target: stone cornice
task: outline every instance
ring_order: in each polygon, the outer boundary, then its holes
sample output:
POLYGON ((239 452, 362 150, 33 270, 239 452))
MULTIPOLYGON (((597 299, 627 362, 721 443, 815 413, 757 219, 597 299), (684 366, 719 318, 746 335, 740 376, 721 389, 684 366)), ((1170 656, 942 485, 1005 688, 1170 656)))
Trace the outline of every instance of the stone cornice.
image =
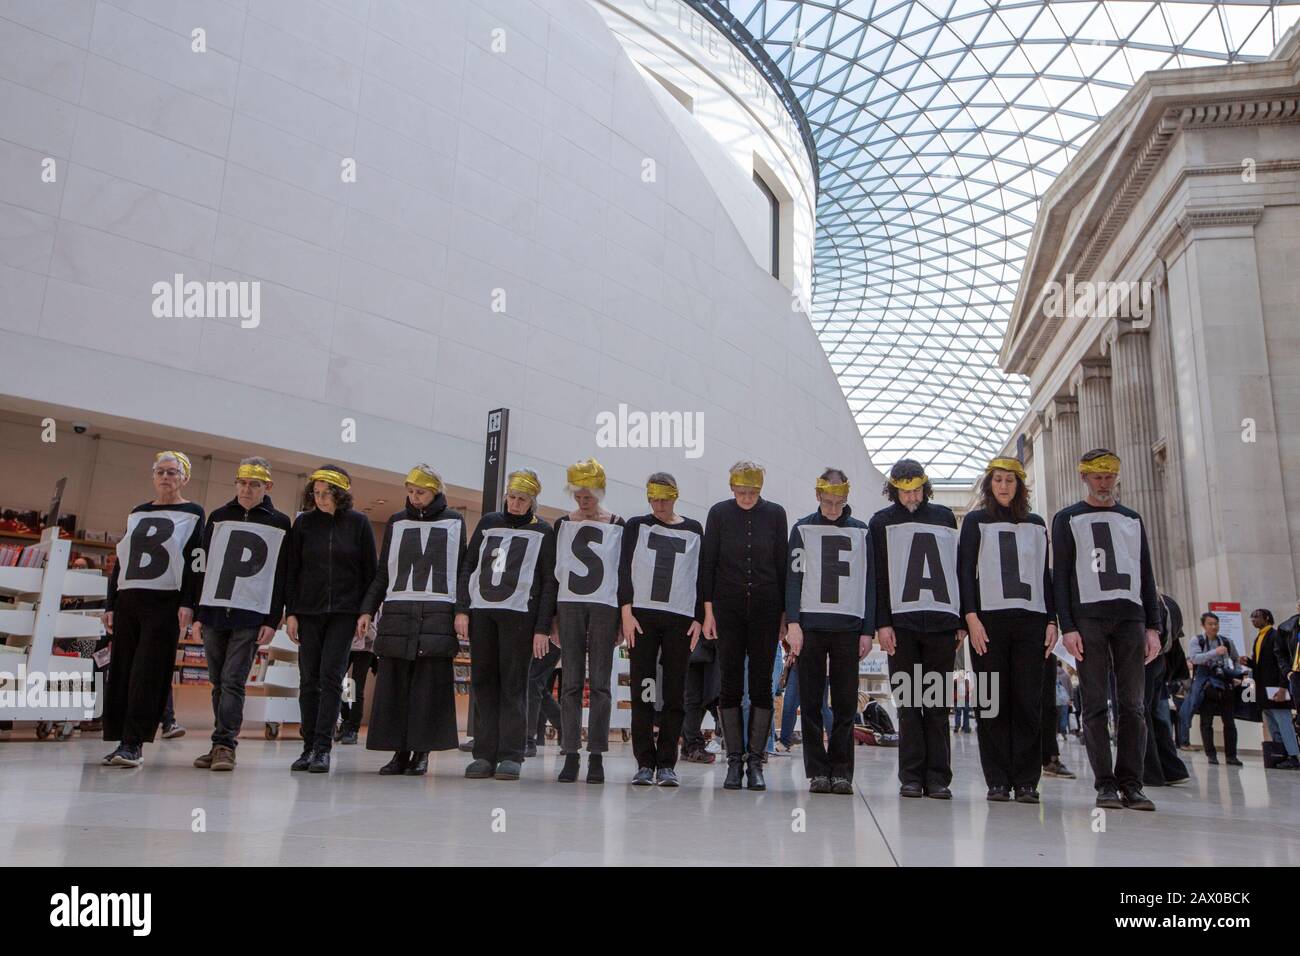
POLYGON ((1262 217, 1264 206, 1217 207, 1187 207, 1179 216, 1176 224, 1179 231, 1185 238, 1198 228, 1228 226, 1256 226, 1262 217))

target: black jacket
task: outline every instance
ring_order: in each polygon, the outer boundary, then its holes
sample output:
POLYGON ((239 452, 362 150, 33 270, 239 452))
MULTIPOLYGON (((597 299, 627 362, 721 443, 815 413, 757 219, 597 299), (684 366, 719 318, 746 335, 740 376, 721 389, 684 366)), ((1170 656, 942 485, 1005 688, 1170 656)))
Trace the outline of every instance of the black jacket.
POLYGON ((803 578, 803 572, 796 569, 793 562, 796 549, 803 553, 804 543, 801 528, 807 525, 819 525, 867 529, 866 523, 853 517, 850 506, 845 505, 839 519, 832 522, 825 518, 820 509, 796 521, 790 533, 788 550, 791 556, 791 563, 786 579, 785 610, 787 623, 798 623, 803 630, 826 631, 854 631, 859 634, 874 635, 876 607, 874 553, 869 534, 865 536, 866 560, 864 618, 855 618, 848 615, 813 612, 805 612, 801 609, 803 578))
POLYGON ((192 594, 193 606, 197 608, 196 617, 204 626, 220 629, 243 629, 265 626, 277 628, 283 615, 284 597, 287 569, 288 533, 291 529, 291 521, 288 516, 276 509, 268 495, 252 509, 245 510, 236 497, 209 515, 203 534, 202 544, 204 553, 207 558, 215 523, 226 521, 245 521, 277 528, 287 532, 278 552, 271 604, 267 614, 261 615, 251 610, 203 606, 199 604, 206 575, 206 561, 205 572, 196 574, 192 594))
POLYGON ((760 497, 752 509, 742 509, 734 498, 717 502, 708 512, 701 549, 699 582, 703 602, 744 603, 748 598, 756 608, 784 610, 788 561, 788 526, 786 514, 782 506, 760 497))
POLYGON ((1262 709, 1291 709, 1292 703, 1290 699, 1279 702, 1270 700, 1266 688, 1288 688, 1288 674, 1291 662, 1286 652, 1286 642, 1281 632, 1275 627, 1270 627, 1268 633, 1247 645, 1252 654, 1251 667, 1256 686, 1256 699, 1262 709))
MULTIPOLYGON (((927 633, 955 631, 964 625, 957 614, 931 610, 903 612, 897 615, 893 614, 889 579, 888 540, 887 528, 894 525, 913 522, 957 529, 955 514, 946 506, 929 501, 922 503, 915 512, 910 512, 901 504, 893 503, 875 513, 868 523, 869 533, 874 549, 877 606, 875 624, 877 629, 887 626, 927 633)), ((954 604, 960 604, 960 594, 952 594, 954 604)))
POLYGON ((332 514, 316 509, 299 514, 293 525, 288 542, 288 558, 285 597, 286 613, 292 615, 336 613, 359 614, 363 598, 374 577, 377 563, 373 532, 367 515, 353 509, 332 514))
POLYGON ((523 515, 513 515, 506 511, 491 512, 481 518, 469 542, 464 559, 460 564, 456 612, 470 613, 470 578, 479 561, 485 532, 498 528, 528 529, 541 532, 543 536, 531 586, 527 612, 503 611, 499 613, 525 613, 535 616, 534 633, 549 633, 555 613, 558 586, 554 574, 555 547, 551 539, 555 532, 549 523, 530 510, 523 515))
POLYGON ((404 520, 429 522, 454 519, 460 521, 457 557, 457 580, 451 582, 453 596, 458 583, 458 573, 465 560, 466 536, 463 515, 447 506, 445 495, 439 492, 427 508, 418 509, 408 500, 404 509, 393 514, 387 521, 376 572, 362 602, 361 613, 373 616, 382 605, 374 648, 377 656, 414 660, 420 657, 449 658, 455 656, 459 644, 454 634, 455 601, 385 600, 389 585, 389 561, 394 523, 404 520))
MULTIPOLYGON (((193 608, 192 597, 194 593, 195 561, 202 547, 204 509, 195 502, 169 505, 155 505, 151 502, 146 502, 132 509, 132 513, 162 511, 181 511, 197 515, 197 522, 182 551, 185 561, 179 592, 183 607, 193 608)), ((148 602, 159 601, 170 602, 175 600, 178 592, 136 588, 128 589, 135 595, 134 599, 148 602)), ((118 598, 119 578, 122 570, 120 561, 115 563, 107 587, 105 609, 112 612, 118 598)))

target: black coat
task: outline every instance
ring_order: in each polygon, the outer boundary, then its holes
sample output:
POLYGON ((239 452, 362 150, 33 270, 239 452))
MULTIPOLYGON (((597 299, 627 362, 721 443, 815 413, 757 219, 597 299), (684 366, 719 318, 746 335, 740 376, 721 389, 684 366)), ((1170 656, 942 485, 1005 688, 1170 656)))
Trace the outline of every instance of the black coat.
POLYGON ((1290 663, 1286 653, 1286 643, 1280 631, 1275 627, 1270 627, 1269 631, 1250 648, 1253 652, 1257 646, 1258 651, 1251 662, 1252 674, 1256 684, 1256 699, 1262 709, 1290 709, 1292 703, 1289 698, 1279 703, 1268 699, 1266 688, 1287 688, 1290 663))
POLYGON ((314 508, 299 515, 294 522, 288 541, 288 558, 284 608, 289 615, 339 613, 359 614, 362 600, 375 575, 376 555, 373 531, 366 514, 352 509, 331 514, 314 508))
MULTIPOLYGON (((389 587, 389 560, 393 525, 402 520, 429 522, 454 519, 460 521, 457 568, 464 564, 466 552, 466 534, 463 516, 454 509, 447 507, 445 495, 439 492, 427 508, 417 509, 408 500, 405 509, 392 515, 387 522, 376 572, 362 602, 362 613, 373 615, 382 606, 374 648, 375 654, 382 658, 394 658, 411 661, 420 658, 449 659, 455 657, 459 647, 454 631, 455 601, 384 600, 389 587)), ((453 578, 450 586, 454 596, 457 580, 453 578)))

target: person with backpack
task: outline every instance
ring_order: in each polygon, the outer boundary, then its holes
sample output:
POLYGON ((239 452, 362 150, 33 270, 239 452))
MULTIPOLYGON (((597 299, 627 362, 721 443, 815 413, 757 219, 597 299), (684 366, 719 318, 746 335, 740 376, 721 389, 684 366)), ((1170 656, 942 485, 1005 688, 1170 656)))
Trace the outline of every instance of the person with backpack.
POLYGON ((1243 766, 1237 755, 1237 734, 1233 712, 1234 694, 1233 681, 1239 676, 1235 664, 1237 655, 1231 641, 1220 635, 1220 619, 1212 612, 1207 612, 1201 616, 1202 633, 1193 639, 1189 658, 1195 667, 1193 689, 1184 705, 1189 711, 1186 718, 1190 723, 1190 712, 1199 713, 1203 748, 1210 765, 1219 765, 1213 734, 1213 719, 1216 715, 1222 718, 1227 765, 1243 766))

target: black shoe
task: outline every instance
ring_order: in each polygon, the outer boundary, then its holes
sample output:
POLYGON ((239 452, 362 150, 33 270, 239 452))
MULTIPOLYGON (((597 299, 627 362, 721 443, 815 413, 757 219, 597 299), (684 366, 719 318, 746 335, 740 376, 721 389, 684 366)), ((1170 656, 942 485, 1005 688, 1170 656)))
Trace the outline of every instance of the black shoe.
POLYGON ((809 787, 809 793, 825 794, 831 792, 831 781, 829 777, 825 776, 816 776, 810 780, 809 787))
POLYGON ((850 779, 843 777, 834 777, 831 782, 831 793, 841 795, 851 795, 853 792, 853 787, 850 779))
POLYGON ((633 786, 640 786, 649 787, 654 785, 654 773, 651 767, 639 767, 631 782, 633 786))
POLYGON ((992 786, 988 788, 987 799, 990 802, 1011 802, 1011 797, 1010 788, 1006 786, 992 786))
POLYGON ((925 788, 925 796, 933 799, 948 800, 952 800, 952 792, 948 787, 940 785, 941 786, 929 787, 925 788))
POLYGON ((588 759, 588 769, 586 780, 587 784, 602 784, 606 781, 603 766, 603 756, 599 753, 590 753, 588 759))
POLYGON ((339 737, 337 742, 343 745, 356 745, 358 742, 358 729, 347 725, 343 730, 339 737))
POLYGON ((567 783, 576 781, 578 776, 580 764, 580 755, 576 753, 564 754, 565 759, 564 764, 557 778, 557 782, 563 782, 567 783))
POLYGON ((1215 754, 1207 754, 1207 762, 1211 765, 1219 765, 1219 761, 1215 754))
POLYGON ((911 782, 900 785, 900 796, 911 798, 920 798, 924 796, 925 792, 923 787, 920 783, 911 782))
POLYGON ((1110 809, 1122 809, 1124 806, 1117 791, 1113 788, 1106 788, 1097 791, 1095 806, 1099 808, 1110 809))
POLYGON ((347 730, 347 724, 341 721, 337 726, 332 738, 334 742, 340 742, 347 730))
POLYGON ((330 752, 326 751, 317 751, 312 756, 308 768, 309 773, 328 773, 330 770, 330 752))
POLYGON ((1190 776, 1179 777, 1166 779, 1165 784, 1167 786, 1176 786, 1185 783, 1190 780, 1190 776))
POLYGON ((673 768, 668 768, 662 767, 657 769, 655 776, 655 785, 662 787, 668 787, 672 788, 679 787, 679 780, 678 776, 673 768))
POLYGON ((310 749, 305 749, 299 757, 293 763, 290 769, 295 772, 300 771, 308 771, 315 752, 310 749))
POLYGON ((738 790, 742 789, 744 761, 742 756, 738 755, 733 756, 728 755, 727 773, 723 785, 726 790, 738 790))
POLYGON ((1232 766, 1243 766, 1243 764, 1237 757, 1233 756, 1234 757, 1228 757, 1226 760, 1227 765, 1232 766))
POLYGON ((1300 769, 1300 759, 1293 757, 1289 757, 1275 765, 1274 769, 1293 770, 1300 769))
POLYGON ((766 787, 763 769, 767 756, 765 748, 768 735, 772 724, 773 712, 772 708, 763 708, 751 706, 750 711, 748 760, 747 765, 748 789, 756 791, 764 791, 766 787))
POLYGON ((1155 805, 1138 787, 1124 788, 1120 794, 1120 799, 1124 808, 1143 811, 1152 811, 1156 809, 1155 805))
POLYGON ((428 766, 428 756, 427 752, 413 752, 410 764, 404 771, 404 775, 423 775, 427 772, 428 766))
POLYGON ((525 750, 524 754, 525 758, 535 758, 537 755, 537 744, 533 741, 527 741, 525 745, 525 750))
POLYGON ((1039 792, 1032 786, 1018 786, 1014 788, 1014 798, 1016 803, 1033 804, 1038 804, 1040 801, 1039 792))
POLYGON ((410 753, 403 751, 395 753, 392 759, 379 770, 379 775, 400 775, 404 773, 410 761, 410 753))

